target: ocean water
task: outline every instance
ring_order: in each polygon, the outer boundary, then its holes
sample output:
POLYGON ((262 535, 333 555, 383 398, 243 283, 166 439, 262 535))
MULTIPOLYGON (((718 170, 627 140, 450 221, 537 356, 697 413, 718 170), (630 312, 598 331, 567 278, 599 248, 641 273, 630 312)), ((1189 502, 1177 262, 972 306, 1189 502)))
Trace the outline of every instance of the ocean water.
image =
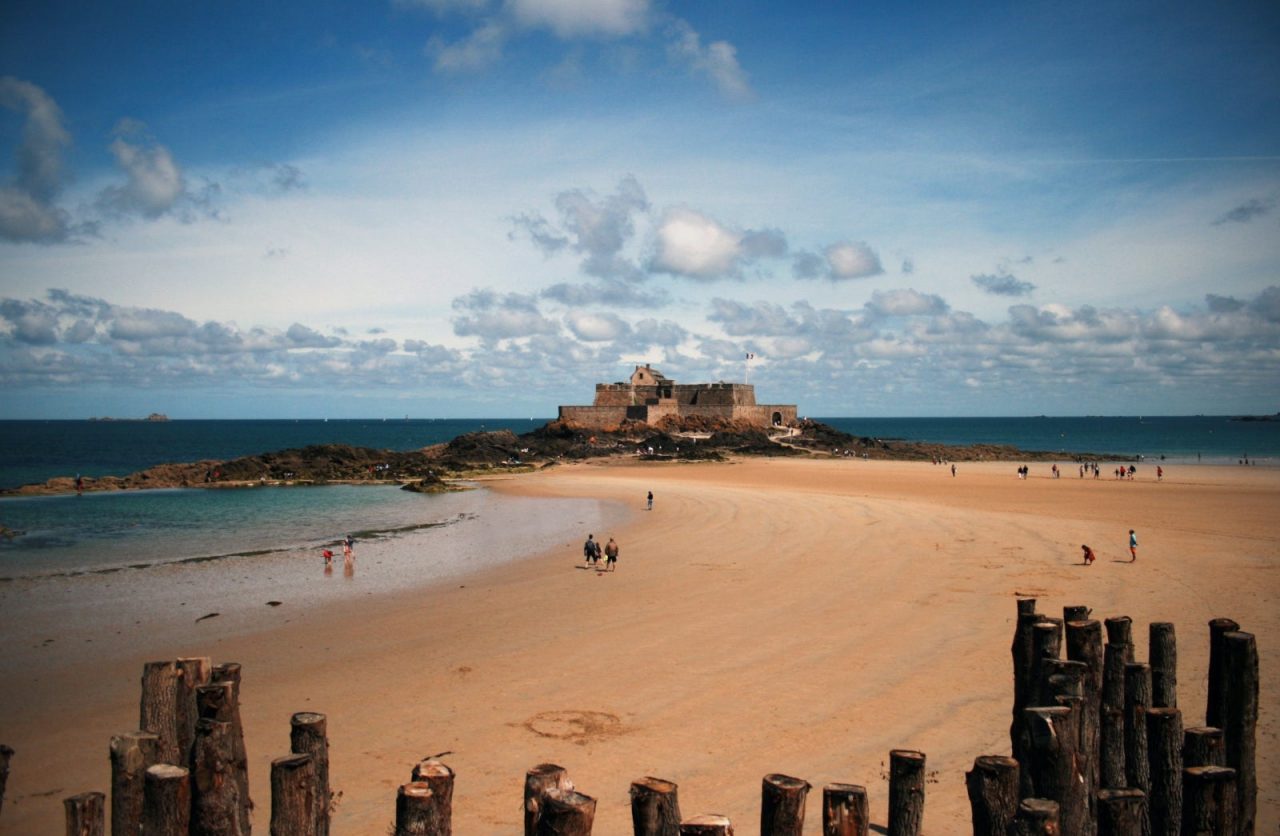
MULTIPOLYGON (((0 578, 100 571, 104 569, 318 550, 350 533, 362 540, 442 536, 460 531, 514 530, 520 536, 554 519, 572 517, 581 525, 599 527, 609 512, 595 505, 545 505, 547 514, 529 512, 528 505, 480 491, 439 495, 412 494, 391 486, 334 486, 316 487, 165 490, 40 497, 0 497, 0 525, 20 535, 0 537, 0 578), (482 525, 460 525, 484 515, 482 525)), ((164 422, 0 421, 0 486, 14 486, 60 476, 125 475, 159 463, 228 458, 320 443, 340 443, 400 450, 416 449, 476 430, 510 429, 518 433, 541 426, 542 420, 177 421, 164 422)), ((1262 466, 1280 463, 1280 423, 1197 417, 950 418, 821 418, 837 428, 856 435, 956 444, 991 443, 1012 445, 1028 450, 1075 451, 1161 459, 1171 463, 1234 463, 1245 458, 1262 466)), ((559 535, 549 528, 534 538, 515 536, 499 550, 530 549, 559 535)))

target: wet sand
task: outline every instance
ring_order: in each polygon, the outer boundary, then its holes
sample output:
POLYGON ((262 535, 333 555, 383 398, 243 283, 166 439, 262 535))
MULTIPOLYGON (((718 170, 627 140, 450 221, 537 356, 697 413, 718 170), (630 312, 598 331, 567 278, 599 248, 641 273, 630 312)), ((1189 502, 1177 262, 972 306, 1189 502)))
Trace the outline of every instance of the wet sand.
MULTIPOLYGON (((886 822, 888 751, 912 747, 928 754, 926 833, 968 832, 968 805, 962 776, 976 755, 1008 753, 1011 688, 1009 647, 1018 595, 1036 597, 1041 611, 1058 615, 1064 605, 1088 604, 1096 617, 1131 615, 1139 658, 1146 659, 1146 623, 1173 620, 1179 635, 1179 703, 1187 726, 1203 722, 1208 619, 1229 616, 1257 635, 1263 679, 1258 737, 1259 833, 1280 827, 1277 647, 1280 643, 1280 470, 1269 468, 1167 467, 1165 482, 1048 478, 1048 465, 1032 464, 1032 479, 1016 480, 1013 464, 960 464, 958 475, 925 463, 753 460, 729 464, 565 466, 490 484, 502 494, 616 500, 633 509, 630 521, 594 534, 622 543, 618 572, 603 575, 581 568, 582 521, 565 518, 563 542, 527 560, 401 591, 360 589, 307 606, 285 603, 248 620, 171 618, 143 587, 112 594, 68 578, 41 593, 64 605, 0 614, 7 638, 0 698, 0 740, 16 748, 0 828, 3 833, 58 832, 64 796, 108 786, 106 746, 111 734, 135 727, 140 669, 145 660, 200 654, 244 664, 243 701, 257 829, 267 826, 269 760, 287 752, 289 715, 303 710, 328 714, 337 833, 383 833, 393 816, 395 790, 418 759, 441 752, 456 771, 455 833, 518 833, 523 771, 545 760, 566 766, 581 791, 598 798, 595 833, 629 834, 628 785, 646 774, 676 781, 684 814, 724 812, 742 832, 755 832, 761 776, 780 771, 812 782, 806 832, 820 832, 820 786, 835 781, 867 785, 874 822, 886 822), (1129 564, 1128 529, 1139 532, 1139 560, 1129 564), (1081 543, 1094 547, 1097 564, 1080 565, 1081 543), (648 490, 655 492, 654 511, 643 510, 648 490)), ((357 580, 380 569, 357 553, 357 580)))

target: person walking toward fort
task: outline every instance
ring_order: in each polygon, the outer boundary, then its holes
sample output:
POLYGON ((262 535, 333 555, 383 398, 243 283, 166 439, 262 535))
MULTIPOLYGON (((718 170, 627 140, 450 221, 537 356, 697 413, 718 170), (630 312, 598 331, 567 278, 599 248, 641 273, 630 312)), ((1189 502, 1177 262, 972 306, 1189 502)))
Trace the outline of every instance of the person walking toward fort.
POLYGON ((616 567, 616 563, 620 549, 615 539, 611 537, 603 550, 606 557, 606 570, 613 571, 616 567))
POLYGON ((583 546, 585 562, 588 567, 598 562, 600 554, 600 548, 598 542, 594 541, 593 534, 589 533, 588 537, 583 546))
POLYGON ((1136 535, 1134 530, 1130 529, 1129 532, 1129 549, 1131 553, 1131 562, 1136 562, 1136 552, 1138 545, 1136 535))
POLYGON ((653 507, 654 496, 652 491, 649 491, 647 497, 647 510, 651 511, 653 507))

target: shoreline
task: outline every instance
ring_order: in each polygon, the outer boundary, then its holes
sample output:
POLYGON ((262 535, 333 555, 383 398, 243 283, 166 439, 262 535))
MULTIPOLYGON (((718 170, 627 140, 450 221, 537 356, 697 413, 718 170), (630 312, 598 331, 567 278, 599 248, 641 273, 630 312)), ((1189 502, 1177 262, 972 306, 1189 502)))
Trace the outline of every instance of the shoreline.
MULTIPOLYGON (((146 658, 202 654, 244 664, 243 701, 258 825, 265 826, 267 762, 287 745, 288 714, 313 709, 329 715, 333 785, 345 793, 335 816, 336 832, 374 832, 389 820, 396 785, 422 754, 446 750, 459 778, 454 804, 456 832, 495 833, 516 830, 522 771, 544 760, 563 764, 583 791, 598 798, 597 833, 626 833, 628 781, 649 773, 679 782, 684 814, 721 810, 742 826, 758 816, 759 779, 769 771, 869 786, 873 822, 884 822, 885 789, 877 768, 891 747, 925 750, 940 782, 929 785, 925 816, 928 832, 953 832, 968 826, 962 774, 976 755, 1008 751, 1008 646, 1016 594, 1037 596, 1044 612, 1079 602, 1095 608, 1094 618, 1128 613, 1142 642, 1142 621, 1174 620, 1180 633, 1180 700, 1189 721, 1203 708, 1204 622, 1215 616, 1233 616, 1258 637, 1263 673, 1259 738, 1259 830, 1279 824, 1275 743, 1280 621, 1273 612, 1280 533, 1274 514, 1280 488, 1274 468, 1209 467, 1162 483, 1014 478, 1008 463, 963 464, 957 478, 925 463, 746 459, 724 464, 575 464, 487 484, 503 496, 604 501, 626 504, 629 519, 596 536, 618 535, 623 549, 616 574, 581 571, 581 529, 573 513, 553 523, 566 529, 553 545, 526 559, 461 575, 449 582, 360 595, 366 556, 358 554, 354 593, 318 606, 285 605, 270 610, 271 624, 243 632, 222 618, 187 623, 165 636, 146 612, 117 650, 68 624, 49 624, 53 645, 24 648, 24 668, 4 667, 16 684, 0 698, 0 740, 17 748, 3 815, 5 830, 45 832, 60 822, 62 796, 105 787, 107 738, 137 722, 137 676, 146 658), (1138 527, 1144 550, 1136 566, 1122 562, 1121 528, 1138 527), (1094 544, 1099 564, 1086 570, 1078 564, 1079 542, 1094 544), (642 510, 648 489, 656 493, 654 512, 642 510)), ((811 797, 808 833, 820 818, 811 797)))

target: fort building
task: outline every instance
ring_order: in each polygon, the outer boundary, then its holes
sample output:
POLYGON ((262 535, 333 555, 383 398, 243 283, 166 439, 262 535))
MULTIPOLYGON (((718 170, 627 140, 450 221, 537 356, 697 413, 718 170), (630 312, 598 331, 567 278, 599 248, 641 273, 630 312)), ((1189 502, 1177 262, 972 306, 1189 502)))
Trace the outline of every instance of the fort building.
POLYGON ((698 417, 746 422, 763 427, 793 425, 797 417, 797 405, 756 404, 754 386, 744 383, 712 383, 678 384, 646 364, 636 367, 628 382, 602 383, 596 385, 594 403, 589 406, 563 405, 559 406, 559 420, 578 426, 599 429, 613 429, 626 420, 655 424, 670 415, 679 418, 698 417))

